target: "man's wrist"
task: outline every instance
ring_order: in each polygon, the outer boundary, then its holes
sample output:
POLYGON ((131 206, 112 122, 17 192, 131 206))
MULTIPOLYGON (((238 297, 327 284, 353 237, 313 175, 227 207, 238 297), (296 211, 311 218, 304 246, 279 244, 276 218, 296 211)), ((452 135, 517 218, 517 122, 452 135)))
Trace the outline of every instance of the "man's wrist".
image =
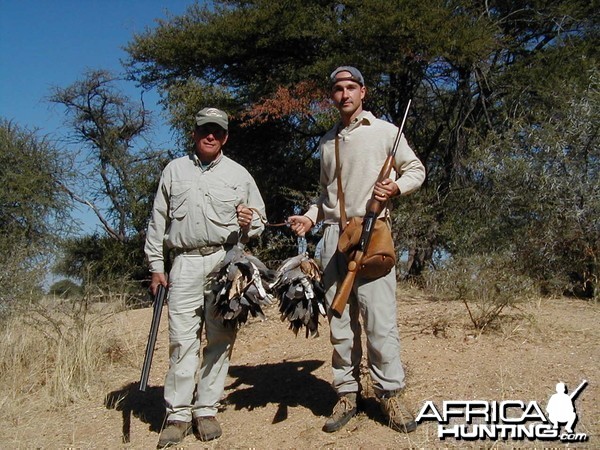
POLYGON ((305 215, 302 216, 305 217, 309 220, 311 229, 315 224, 314 220, 312 218, 305 214, 305 215))

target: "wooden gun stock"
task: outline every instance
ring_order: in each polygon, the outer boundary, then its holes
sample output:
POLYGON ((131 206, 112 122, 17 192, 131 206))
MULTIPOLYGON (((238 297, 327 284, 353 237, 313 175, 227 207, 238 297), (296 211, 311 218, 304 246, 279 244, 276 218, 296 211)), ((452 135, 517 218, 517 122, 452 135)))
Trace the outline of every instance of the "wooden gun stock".
MULTIPOLYGON (((373 194, 367 205, 365 218, 363 221, 363 228, 358 248, 354 254, 353 258, 348 264, 348 271, 342 283, 338 287, 333 301, 331 306, 332 314, 336 317, 341 317, 346 305, 364 256, 367 251, 370 240, 374 227, 374 222, 385 208, 386 202, 378 201, 373 194), (367 228, 364 224, 368 224, 367 228)), ((411 101, 409 99, 402 123, 399 129, 391 152, 386 159, 377 178, 377 183, 389 178, 394 164, 394 159, 410 106, 411 101)))
POLYGON ((159 285, 156 292, 153 307, 153 315, 147 344, 145 353, 145 357, 141 374, 139 386, 140 391, 145 392, 147 387, 149 377, 150 369, 152 362, 161 316, 166 294, 166 290, 163 285, 159 285))
POLYGON ((357 261, 357 257, 348 263, 348 271, 341 285, 337 289, 336 294, 331 307, 333 315, 338 318, 341 317, 346 305, 354 284, 358 270, 360 261, 362 257, 363 252, 357 251, 357 254, 360 253, 360 260, 357 261))

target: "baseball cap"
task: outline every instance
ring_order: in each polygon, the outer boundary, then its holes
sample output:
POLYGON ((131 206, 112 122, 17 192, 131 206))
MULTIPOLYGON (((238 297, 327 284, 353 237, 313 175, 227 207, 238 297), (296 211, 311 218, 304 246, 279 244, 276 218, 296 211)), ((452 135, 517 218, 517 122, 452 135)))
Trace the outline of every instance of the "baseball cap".
POLYGON ((330 76, 330 81, 332 86, 339 81, 347 80, 354 81, 364 87, 364 79, 360 71, 356 68, 352 66, 340 66, 333 71, 330 76), (341 72, 349 72, 351 76, 336 78, 336 75, 341 72))
POLYGON ((200 126, 204 125, 208 123, 215 123, 227 131, 228 129, 228 117, 226 113, 216 108, 204 108, 196 113, 195 117, 196 125, 200 126))

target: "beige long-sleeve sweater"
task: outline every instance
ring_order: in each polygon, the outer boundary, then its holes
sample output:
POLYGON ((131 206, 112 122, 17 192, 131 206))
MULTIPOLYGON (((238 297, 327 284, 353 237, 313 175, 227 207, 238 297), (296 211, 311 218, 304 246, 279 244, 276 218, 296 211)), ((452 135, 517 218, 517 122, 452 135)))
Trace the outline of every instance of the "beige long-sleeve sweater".
MULTIPOLYGON (((398 129, 395 125, 377 118, 370 112, 362 111, 349 126, 339 131, 340 170, 345 199, 346 217, 365 216, 367 203, 371 198, 374 186, 380 171, 387 157, 391 152, 398 129)), ((335 137, 340 125, 336 125, 322 137, 319 145, 321 161, 320 180, 322 194, 316 203, 304 214, 316 223, 322 220, 328 223, 339 223, 340 216, 336 175, 335 148, 335 137)), ((398 185, 401 195, 407 195, 418 189, 425 179, 425 168, 402 135, 395 157, 394 169, 390 176, 398 185)))

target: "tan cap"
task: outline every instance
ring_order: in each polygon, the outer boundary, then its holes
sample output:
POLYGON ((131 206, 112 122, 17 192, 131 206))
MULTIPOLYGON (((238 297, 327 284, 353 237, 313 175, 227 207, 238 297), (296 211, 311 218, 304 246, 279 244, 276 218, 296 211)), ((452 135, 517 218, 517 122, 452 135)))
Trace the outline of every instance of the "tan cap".
POLYGON ((208 123, 215 123, 227 131, 228 129, 228 117, 226 113, 216 108, 204 108, 198 112, 195 117, 196 125, 200 126, 204 125, 208 123))

